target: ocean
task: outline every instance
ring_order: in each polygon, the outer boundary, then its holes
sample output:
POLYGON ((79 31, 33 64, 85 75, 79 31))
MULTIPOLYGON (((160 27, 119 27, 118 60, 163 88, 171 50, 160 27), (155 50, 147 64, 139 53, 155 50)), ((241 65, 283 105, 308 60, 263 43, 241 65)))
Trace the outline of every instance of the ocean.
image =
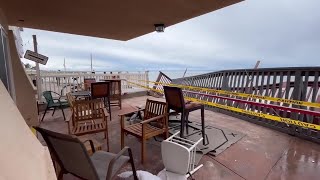
MULTIPOLYGON (((167 71, 160 71, 162 72, 172 79, 180 78, 184 76, 183 75, 185 71, 184 70, 182 71, 183 70, 176 71, 171 70, 167 71)), ((191 76, 198 75, 206 73, 212 72, 214 71, 202 71, 190 70, 186 72, 185 77, 191 76)), ((149 74, 149 80, 152 81, 156 81, 157 78, 159 74, 159 71, 150 71, 149 74)))

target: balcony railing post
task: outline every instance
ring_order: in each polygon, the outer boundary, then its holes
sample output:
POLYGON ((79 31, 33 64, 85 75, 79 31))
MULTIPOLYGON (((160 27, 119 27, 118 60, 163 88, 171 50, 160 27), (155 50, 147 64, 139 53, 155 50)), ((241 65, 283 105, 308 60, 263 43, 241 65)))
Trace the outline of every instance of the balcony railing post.
POLYGON ((146 86, 149 87, 150 87, 149 84, 149 71, 145 71, 145 76, 146 86))
MULTIPOLYGON (((292 94, 292 99, 295 100, 301 100, 302 86, 303 86, 302 79, 302 72, 300 71, 295 71, 294 88, 292 94)), ((296 132, 296 130, 297 126, 293 125, 291 125, 289 132, 290 135, 294 135, 296 132)), ((298 120, 299 114, 297 113, 291 113, 290 118, 293 119, 298 120)), ((292 105, 292 107, 296 108, 300 108, 300 106, 296 105, 292 105)), ((299 128, 299 132, 301 132, 301 128, 299 128)))

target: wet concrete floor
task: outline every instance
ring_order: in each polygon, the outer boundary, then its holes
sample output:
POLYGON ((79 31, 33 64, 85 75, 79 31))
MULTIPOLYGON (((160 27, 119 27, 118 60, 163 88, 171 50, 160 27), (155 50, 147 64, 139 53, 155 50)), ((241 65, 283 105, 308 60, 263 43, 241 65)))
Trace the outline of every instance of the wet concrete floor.
MULTIPOLYGON (((205 116, 206 124, 214 126, 223 127, 243 133, 247 135, 220 154, 216 157, 208 156, 203 156, 200 162, 205 166, 195 173, 193 177, 197 180, 243 179, 254 180, 269 180, 273 179, 286 180, 298 180, 302 179, 309 180, 315 180, 320 179, 320 145, 267 128, 229 116, 219 113, 205 110, 205 116)), ((140 164, 140 143, 136 138, 129 136, 125 138, 125 144, 132 148, 136 166, 138 170, 144 170, 156 174, 164 168, 161 158, 160 146, 160 142, 152 140, 147 143, 147 159, 145 164, 140 164)), ((110 151, 115 153, 120 151, 120 126, 118 116, 119 112, 125 111, 133 108, 137 106, 143 106, 147 98, 154 99, 153 97, 147 96, 143 96, 123 100, 123 107, 120 111, 118 107, 112 107, 112 120, 109 124, 109 133, 110 151)), ((67 126, 62 117, 61 111, 57 110, 54 116, 49 112, 40 126, 62 133, 67 133, 67 126)), ((103 149, 106 150, 106 141, 103 137, 102 132, 97 134, 88 136, 87 138, 94 138, 103 144, 103 149)), ((190 114, 190 119, 193 121, 200 119, 200 112, 195 111, 190 114)), ((70 175, 67 175, 64 179, 78 179, 70 175)), ((125 166, 121 171, 130 170, 130 166, 125 166)), ((70 114, 70 110, 66 108, 66 114, 70 114)))

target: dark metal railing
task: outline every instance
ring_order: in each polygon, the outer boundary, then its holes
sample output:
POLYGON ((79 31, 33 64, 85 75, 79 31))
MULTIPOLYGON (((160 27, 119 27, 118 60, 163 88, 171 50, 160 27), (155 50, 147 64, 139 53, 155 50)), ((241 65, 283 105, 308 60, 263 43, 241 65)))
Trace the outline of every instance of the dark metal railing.
MULTIPOLYGON (((320 85, 320 81, 319 77, 320 71, 320 67, 292 67, 288 68, 274 68, 252 69, 242 69, 221 71, 183 78, 173 79, 172 83, 213 89, 224 90, 241 93, 296 100, 320 103, 320 93, 319 89, 320 85)), ((239 101, 234 101, 225 99, 209 97, 205 97, 207 101, 218 103, 252 111, 284 117, 319 125, 320 123, 320 117, 316 115, 297 112, 276 108, 265 107, 239 101)), ((211 107, 206 107, 224 113, 262 125, 276 129, 289 134, 299 136, 313 141, 320 142, 320 132, 316 130, 303 128, 303 127, 292 125, 257 117, 211 107)), ((281 102, 276 102, 268 100, 230 96, 233 98, 261 103, 269 104, 287 107, 320 112, 320 108, 288 104, 281 102)), ((186 94, 190 96, 203 99, 203 96, 192 94, 186 94)))

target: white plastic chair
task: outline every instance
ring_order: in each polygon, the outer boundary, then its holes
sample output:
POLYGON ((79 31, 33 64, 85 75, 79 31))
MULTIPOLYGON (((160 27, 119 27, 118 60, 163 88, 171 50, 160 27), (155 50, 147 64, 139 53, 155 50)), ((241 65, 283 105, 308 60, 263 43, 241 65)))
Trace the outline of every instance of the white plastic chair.
POLYGON ((167 177, 170 176, 172 177, 166 179, 177 179, 179 176, 179 179, 186 179, 191 175, 201 168, 203 164, 196 166, 196 157, 197 145, 204 139, 202 138, 195 142, 187 139, 182 138, 177 135, 181 132, 177 132, 161 143, 161 146, 162 158, 165 168, 164 172, 165 170, 167 177))

